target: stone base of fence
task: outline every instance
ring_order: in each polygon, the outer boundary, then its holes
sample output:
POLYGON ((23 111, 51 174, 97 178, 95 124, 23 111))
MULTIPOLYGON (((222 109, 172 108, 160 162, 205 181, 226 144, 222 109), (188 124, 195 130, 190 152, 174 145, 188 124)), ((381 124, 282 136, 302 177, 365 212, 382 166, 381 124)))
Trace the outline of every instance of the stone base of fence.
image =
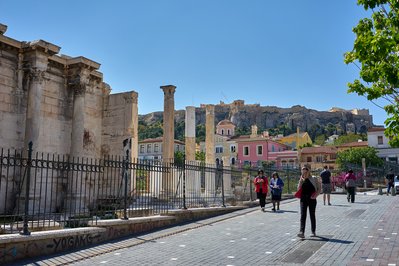
POLYGON ((131 235, 142 233, 161 228, 179 224, 185 222, 208 218, 213 216, 220 215, 238 210, 248 208, 243 206, 235 206, 231 207, 225 207, 203 208, 183 210, 170 210, 167 216, 136 217, 125 220, 118 219, 100 220, 89 222, 89 227, 36 232, 33 232, 28 236, 17 234, 0 235, 0 264, 14 262, 22 259, 50 255, 56 253, 85 248, 94 245, 111 240, 131 235))

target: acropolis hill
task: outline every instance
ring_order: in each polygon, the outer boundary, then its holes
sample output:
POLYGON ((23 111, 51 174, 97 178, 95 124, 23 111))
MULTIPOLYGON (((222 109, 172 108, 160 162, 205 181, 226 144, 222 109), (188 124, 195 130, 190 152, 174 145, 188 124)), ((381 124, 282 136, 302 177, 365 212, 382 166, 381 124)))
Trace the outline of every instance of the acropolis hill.
MULTIPOLYGON (((325 127, 330 123, 345 132, 349 131, 354 132, 366 132, 369 127, 373 126, 373 120, 367 109, 359 109, 345 110, 340 108, 334 107, 327 111, 320 111, 306 108, 305 106, 297 105, 287 108, 282 108, 275 106, 262 106, 259 104, 247 104, 242 100, 236 100, 229 104, 222 102, 215 105, 215 123, 227 118, 240 128, 250 128, 250 126, 255 124, 262 129, 275 128, 281 125, 286 125, 294 130, 298 126, 302 131, 306 131, 311 128, 317 126, 325 127)), ((149 124, 162 120, 162 112, 156 112, 139 116, 139 120, 149 124)), ((205 103, 196 108, 196 124, 205 124, 205 103)), ((175 113, 175 119, 176 123, 184 122, 185 110, 177 110, 175 113)))

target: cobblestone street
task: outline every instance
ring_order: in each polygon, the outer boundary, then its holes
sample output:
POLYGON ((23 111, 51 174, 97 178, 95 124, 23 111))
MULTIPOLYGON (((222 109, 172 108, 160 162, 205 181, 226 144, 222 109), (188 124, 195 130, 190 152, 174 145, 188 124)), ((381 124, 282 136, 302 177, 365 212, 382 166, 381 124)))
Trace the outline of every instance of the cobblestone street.
POLYGON ((332 206, 323 205, 322 197, 319 197, 316 211, 317 221, 317 238, 310 237, 310 221, 308 217, 305 240, 299 240, 296 236, 299 229, 299 201, 295 199, 282 202, 280 211, 273 213, 269 203, 266 214, 256 207, 200 221, 102 245, 92 248, 39 261, 35 261, 35 265, 66 264, 74 261, 75 265, 209 265, 286 265, 300 264, 313 265, 399 265, 399 243, 398 239, 399 225, 399 197, 381 196, 374 193, 356 195, 356 203, 348 203, 345 195, 332 195, 332 206))

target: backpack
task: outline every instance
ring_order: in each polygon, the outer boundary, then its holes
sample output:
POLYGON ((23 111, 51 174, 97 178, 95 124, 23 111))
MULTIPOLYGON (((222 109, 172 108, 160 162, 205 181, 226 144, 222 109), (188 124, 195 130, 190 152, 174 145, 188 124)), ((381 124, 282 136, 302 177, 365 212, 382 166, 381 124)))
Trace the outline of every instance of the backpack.
POLYGON ((346 187, 355 187, 356 185, 356 183, 354 179, 348 179, 346 182, 346 187))

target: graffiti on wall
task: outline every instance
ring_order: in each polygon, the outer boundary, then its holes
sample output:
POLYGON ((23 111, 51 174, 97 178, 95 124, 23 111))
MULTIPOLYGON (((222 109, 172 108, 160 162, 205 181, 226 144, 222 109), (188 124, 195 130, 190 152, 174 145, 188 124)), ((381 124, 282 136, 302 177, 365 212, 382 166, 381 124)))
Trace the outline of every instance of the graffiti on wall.
POLYGON ((89 234, 85 234, 87 235, 82 235, 72 236, 60 238, 54 238, 52 244, 47 245, 47 248, 52 248, 54 252, 55 252, 67 249, 72 249, 80 247, 83 247, 92 244, 95 239, 100 237, 100 235, 97 235, 93 236, 89 234))

